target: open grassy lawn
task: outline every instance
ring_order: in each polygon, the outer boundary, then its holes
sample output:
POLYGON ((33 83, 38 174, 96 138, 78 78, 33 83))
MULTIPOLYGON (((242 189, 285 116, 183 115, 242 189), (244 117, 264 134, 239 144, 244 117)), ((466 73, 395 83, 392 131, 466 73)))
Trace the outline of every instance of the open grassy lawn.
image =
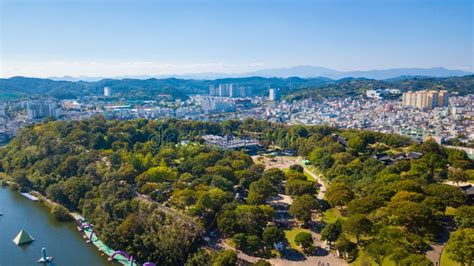
POLYGON ((317 182, 312 176, 305 171, 304 174, 307 180, 313 182, 317 182))
POLYGON ((330 223, 334 223, 339 219, 345 220, 347 218, 343 216, 342 216, 340 212, 337 208, 331 208, 324 212, 322 219, 323 222, 327 224, 330 223))
POLYGON ((447 206, 449 207, 446 207, 445 214, 447 215, 454 216, 456 211, 456 208, 451 207, 447 206))
POLYGON ((299 228, 295 228, 295 229, 288 230, 284 230, 285 235, 292 249, 299 250, 300 248, 295 242, 295 238, 298 233, 302 232, 306 232, 310 233, 310 231, 306 229, 299 228))
POLYGON ((448 252, 445 251, 447 250, 443 250, 443 252, 441 256, 441 266, 460 266, 460 263, 454 261, 449 258, 448 252))

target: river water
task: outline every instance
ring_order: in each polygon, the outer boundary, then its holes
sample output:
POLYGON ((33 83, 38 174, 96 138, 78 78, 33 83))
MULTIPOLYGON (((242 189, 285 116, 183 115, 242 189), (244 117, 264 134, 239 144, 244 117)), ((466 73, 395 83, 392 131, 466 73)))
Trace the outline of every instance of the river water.
POLYGON ((0 187, 0 212, 4 215, 0 217, 0 266, 5 266, 42 265, 35 262, 41 257, 41 251, 42 247, 46 248, 48 256, 54 256, 53 265, 60 266, 64 265, 69 266, 94 266, 111 265, 105 256, 101 256, 98 250, 91 244, 87 244, 80 233, 77 230, 74 222, 58 222, 50 215, 49 210, 45 205, 39 202, 34 202, 21 195, 17 192, 13 191, 8 188, 0 187), (21 229, 25 230, 28 233, 36 240, 31 243, 21 246, 14 245, 12 241, 21 229))

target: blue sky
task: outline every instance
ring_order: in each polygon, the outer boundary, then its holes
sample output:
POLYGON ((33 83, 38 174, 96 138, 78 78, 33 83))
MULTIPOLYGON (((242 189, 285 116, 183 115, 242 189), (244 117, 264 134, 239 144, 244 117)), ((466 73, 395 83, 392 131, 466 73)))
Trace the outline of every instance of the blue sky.
POLYGON ((1 17, 0 49, 1 63, 0 75, 4 77, 19 75, 44 77, 69 75, 106 76, 210 72, 232 73, 253 71, 258 69, 302 65, 322 66, 342 70, 362 70, 404 67, 443 67, 472 71, 474 58, 473 13, 473 0, 371 0, 347 0, 281 1, 277 0, 197 1, 84 0, 80 1, 0 0, 1 17))

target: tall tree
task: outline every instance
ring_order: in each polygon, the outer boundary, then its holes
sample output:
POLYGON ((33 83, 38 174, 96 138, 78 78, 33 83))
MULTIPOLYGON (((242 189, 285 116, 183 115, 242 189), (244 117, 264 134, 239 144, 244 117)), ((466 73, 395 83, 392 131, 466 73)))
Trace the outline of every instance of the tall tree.
POLYGON ((451 235, 446 247, 446 251, 450 254, 450 258, 458 262, 463 266, 467 266, 471 265, 474 261, 474 229, 470 228, 460 229, 455 232, 451 235))

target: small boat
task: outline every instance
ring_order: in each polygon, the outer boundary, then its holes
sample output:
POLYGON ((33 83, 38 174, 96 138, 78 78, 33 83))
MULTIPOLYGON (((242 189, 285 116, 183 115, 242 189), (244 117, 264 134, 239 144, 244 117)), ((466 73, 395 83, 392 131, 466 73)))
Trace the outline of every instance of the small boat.
POLYGON ((41 263, 46 264, 50 263, 53 259, 53 257, 48 257, 46 253, 46 250, 43 246, 42 251, 42 257, 36 261, 38 262, 36 263, 41 263))

